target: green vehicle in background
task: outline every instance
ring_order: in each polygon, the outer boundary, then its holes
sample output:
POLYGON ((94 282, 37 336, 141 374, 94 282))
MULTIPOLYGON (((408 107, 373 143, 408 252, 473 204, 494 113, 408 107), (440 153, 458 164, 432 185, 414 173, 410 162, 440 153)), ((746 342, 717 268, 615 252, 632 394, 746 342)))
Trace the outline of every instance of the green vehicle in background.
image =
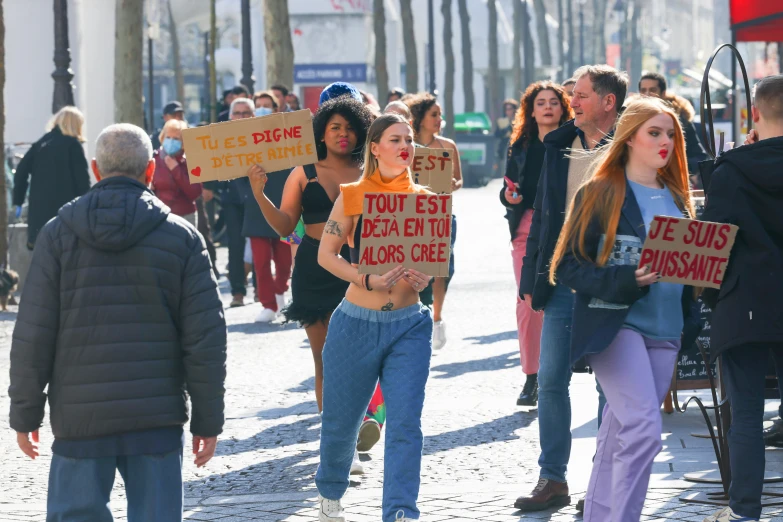
POLYGON ((497 167, 497 156, 498 139, 492 132, 492 125, 487 113, 462 113, 454 115, 455 142, 459 151, 461 163, 464 186, 469 187, 478 187, 485 186, 490 180, 502 176, 497 167))

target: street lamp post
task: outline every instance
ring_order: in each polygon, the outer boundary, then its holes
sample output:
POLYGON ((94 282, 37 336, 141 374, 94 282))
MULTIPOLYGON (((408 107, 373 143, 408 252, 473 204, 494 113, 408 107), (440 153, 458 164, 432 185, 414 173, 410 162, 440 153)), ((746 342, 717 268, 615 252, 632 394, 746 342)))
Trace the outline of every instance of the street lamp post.
POLYGON ((580 45, 580 67, 585 65, 585 52, 584 29, 584 5, 587 0, 577 0, 579 5, 579 23, 580 45))
POLYGON ((434 25, 434 11, 433 0, 428 0, 428 37, 429 41, 428 50, 428 59, 429 65, 428 69, 429 75, 429 91, 434 94, 436 90, 435 61, 434 25))
POLYGON ((67 0, 54 0, 54 39, 55 49, 54 56, 55 70, 52 75, 55 84, 53 97, 52 112, 55 113, 65 106, 74 105, 73 86, 71 81, 74 75, 69 66, 71 61, 69 45, 67 5, 67 0))

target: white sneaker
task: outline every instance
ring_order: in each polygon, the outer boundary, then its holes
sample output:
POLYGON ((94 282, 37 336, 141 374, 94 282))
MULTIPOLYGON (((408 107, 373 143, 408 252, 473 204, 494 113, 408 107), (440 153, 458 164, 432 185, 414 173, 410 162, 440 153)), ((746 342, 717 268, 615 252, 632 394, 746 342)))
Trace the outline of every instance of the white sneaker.
POLYGON ((447 341, 446 334, 446 324, 443 320, 434 322, 433 329, 432 346, 433 350, 437 350, 441 349, 445 346, 447 341))
POLYGON ((276 312, 270 309, 264 308, 259 313, 255 318, 255 322, 262 323, 267 323, 271 322, 276 318, 277 314, 276 312))
POLYGON ((340 500, 332 500, 326 499, 319 495, 318 497, 319 505, 319 522, 345 522, 344 511, 342 506, 340 500))
POLYGON ((703 522, 758 522, 758 519, 747 517, 743 517, 736 515, 730 507, 727 507, 704 519, 703 522))
POLYGON ((284 294, 276 294, 277 311, 278 315, 286 305, 285 296, 284 294))
POLYGON ((359 458, 358 450, 355 450, 355 452, 351 466, 350 471, 350 475, 360 475, 364 474, 364 469, 362 464, 359 458))

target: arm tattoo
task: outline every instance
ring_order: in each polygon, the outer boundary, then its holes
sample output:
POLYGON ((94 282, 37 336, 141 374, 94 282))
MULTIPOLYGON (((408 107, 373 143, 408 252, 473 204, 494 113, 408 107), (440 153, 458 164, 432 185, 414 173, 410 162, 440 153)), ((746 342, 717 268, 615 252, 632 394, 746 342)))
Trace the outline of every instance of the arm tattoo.
POLYGON ((324 231, 325 233, 333 235, 340 237, 343 235, 342 226, 336 221, 332 220, 328 220, 325 226, 324 231))

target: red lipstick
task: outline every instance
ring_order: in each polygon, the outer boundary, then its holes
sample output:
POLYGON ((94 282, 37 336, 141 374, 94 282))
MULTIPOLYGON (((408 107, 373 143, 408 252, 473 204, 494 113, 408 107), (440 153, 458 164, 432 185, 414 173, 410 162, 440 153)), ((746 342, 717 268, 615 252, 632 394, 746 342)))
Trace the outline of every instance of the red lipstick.
POLYGON ((659 155, 663 158, 661 159, 666 159, 669 153, 667 149, 662 149, 659 151, 659 155))
POLYGON ((409 153, 406 151, 404 151, 400 153, 400 156, 403 160, 407 160, 409 156, 409 153))

